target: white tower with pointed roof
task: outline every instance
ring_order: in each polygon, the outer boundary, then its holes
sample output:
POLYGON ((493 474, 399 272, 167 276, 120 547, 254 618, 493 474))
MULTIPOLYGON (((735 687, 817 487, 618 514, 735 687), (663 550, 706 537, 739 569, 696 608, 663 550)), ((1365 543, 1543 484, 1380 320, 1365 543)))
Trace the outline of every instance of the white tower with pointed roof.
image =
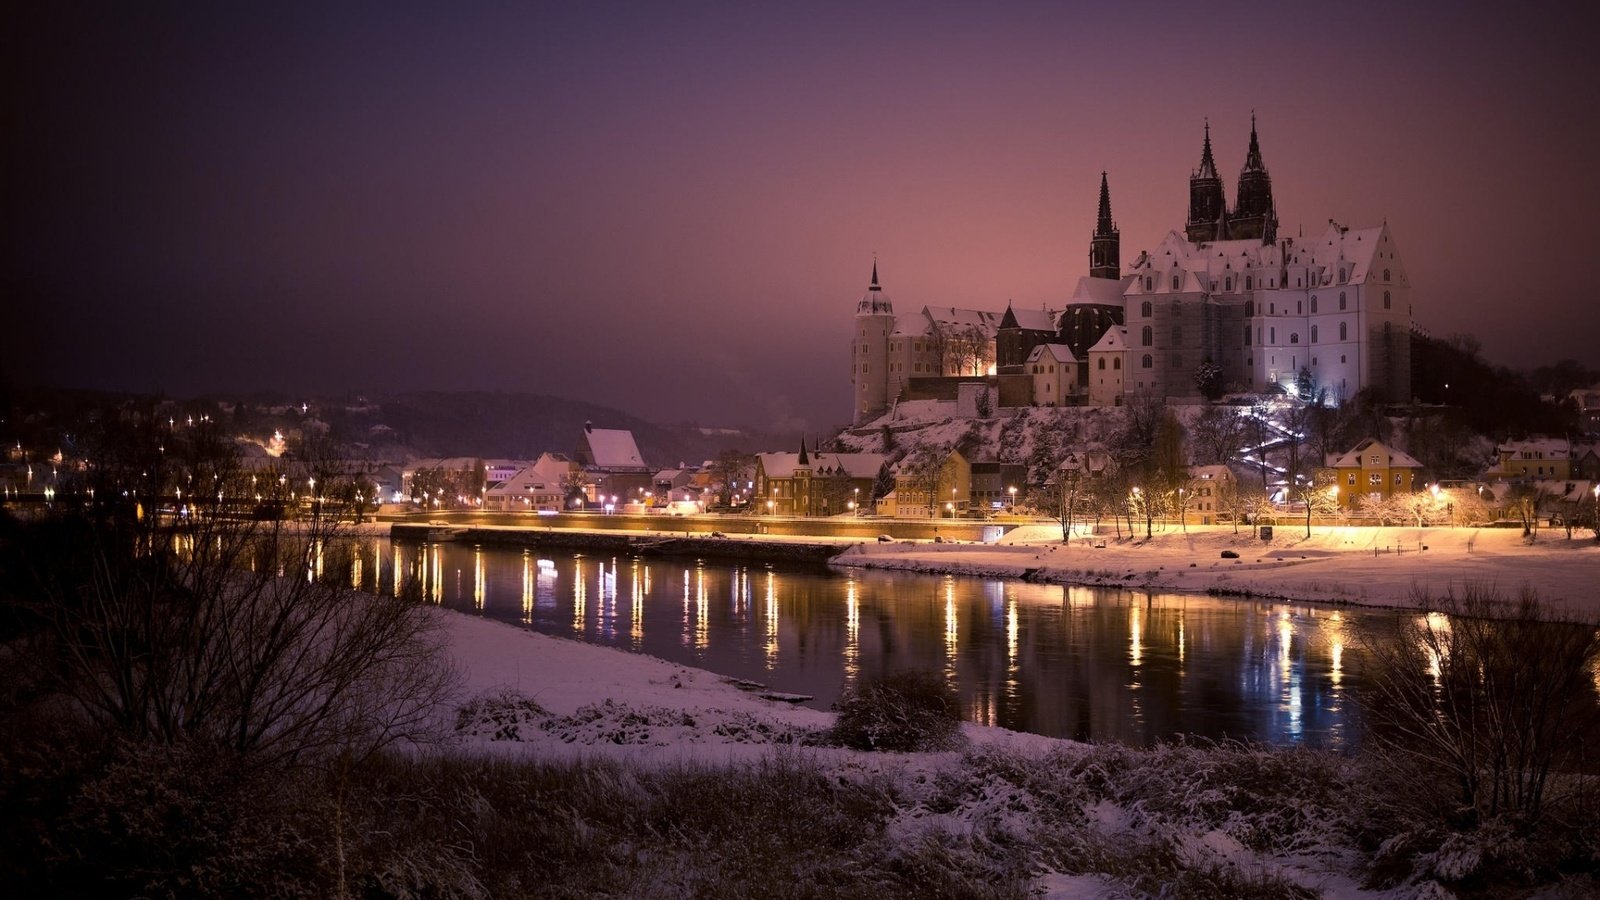
POLYGON ((867 292, 858 302, 851 343, 852 363, 853 421, 857 425, 870 420, 885 412, 889 403, 888 354, 889 336, 896 323, 891 302, 880 286, 876 260, 874 260, 871 279, 867 292))

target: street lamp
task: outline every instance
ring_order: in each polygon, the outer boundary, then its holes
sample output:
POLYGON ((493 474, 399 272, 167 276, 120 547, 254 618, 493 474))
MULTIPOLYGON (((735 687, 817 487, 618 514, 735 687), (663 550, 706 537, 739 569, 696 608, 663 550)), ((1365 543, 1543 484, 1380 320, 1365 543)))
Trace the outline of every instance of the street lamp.
POLYGON ((1015 486, 1008 487, 1008 492, 1010 496, 1010 508, 1012 513, 1015 514, 1015 500, 1017 489, 1015 486))
POLYGON ((859 515, 859 487, 854 487, 853 492, 854 498, 851 504, 851 508, 858 517, 859 515))

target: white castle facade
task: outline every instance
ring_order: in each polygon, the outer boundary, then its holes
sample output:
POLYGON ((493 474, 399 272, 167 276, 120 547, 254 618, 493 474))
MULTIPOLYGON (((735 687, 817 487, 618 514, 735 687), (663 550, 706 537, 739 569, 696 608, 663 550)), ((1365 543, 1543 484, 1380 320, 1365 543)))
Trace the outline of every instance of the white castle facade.
POLYGON ((952 381, 984 381, 997 388, 997 405, 1121 404, 1131 394, 1193 399, 1202 395, 1202 370, 1212 372, 1217 388, 1232 391, 1313 390, 1336 402, 1367 389, 1390 402, 1410 399, 1410 279, 1387 225, 1352 229, 1330 221, 1319 236, 1278 237, 1276 209, 1253 122, 1249 149, 1232 209, 1226 205, 1206 131, 1200 167, 1192 174, 1189 219, 1183 231, 1174 230, 1124 268, 1119 265, 1120 237, 1111 216, 1108 182, 1102 177, 1098 222, 1091 241, 1090 270, 1061 310, 996 311, 928 306, 915 313, 896 315, 873 266, 872 282, 857 307, 851 344, 854 422, 860 424, 885 413, 897 400, 950 392, 952 381), (1068 384, 1065 354, 1077 368, 1068 384))

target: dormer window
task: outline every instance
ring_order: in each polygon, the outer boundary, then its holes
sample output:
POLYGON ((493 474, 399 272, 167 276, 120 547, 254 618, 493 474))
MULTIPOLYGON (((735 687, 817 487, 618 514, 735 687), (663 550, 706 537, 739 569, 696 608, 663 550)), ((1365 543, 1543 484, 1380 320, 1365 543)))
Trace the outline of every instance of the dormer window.
POLYGON ((1345 283, 1347 280, 1347 271, 1342 268, 1339 271, 1339 279, 1340 283, 1345 283))

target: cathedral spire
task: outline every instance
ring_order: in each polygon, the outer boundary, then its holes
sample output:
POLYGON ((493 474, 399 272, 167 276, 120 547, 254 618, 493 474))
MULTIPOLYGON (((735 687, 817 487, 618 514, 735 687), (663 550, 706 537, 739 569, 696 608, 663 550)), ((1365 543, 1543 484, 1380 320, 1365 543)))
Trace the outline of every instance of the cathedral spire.
POLYGON ((1112 217, 1107 174, 1103 171, 1101 180, 1096 228, 1091 240, 1090 267, 1089 275, 1093 278, 1118 278, 1120 274, 1120 236, 1112 217))
POLYGON ((877 268, 877 260, 874 256, 871 280, 869 287, 869 291, 879 291, 881 290, 877 268))
POLYGON ((1208 117, 1205 121, 1202 157, 1199 168, 1194 174, 1194 178, 1218 178, 1218 176, 1209 135, 1209 122, 1208 117))
POLYGON ((1229 219, 1229 237, 1240 239, 1259 239, 1265 244, 1275 243, 1277 227, 1276 207, 1272 192, 1271 180, 1264 163, 1257 132, 1255 115, 1252 111, 1250 139, 1245 163, 1240 173, 1235 204, 1229 219))
POLYGON ((1244 167, 1245 172, 1259 171, 1264 172, 1265 168, 1261 153, 1257 134, 1255 113, 1252 111, 1250 138, 1246 161, 1244 167))
POLYGON ((1200 167, 1192 173, 1190 180, 1190 198, 1186 228, 1186 235, 1189 241, 1196 243, 1227 238, 1228 217, 1222 180, 1217 172, 1209 135, 1209 121, 1206 119, 1200 167))
POLYGON ((1096 236, 1111 234, 1115 229, 1112 218, 1107 173, 1102 170, 1102 179, 1100 189, 1096 231, 1096 236))
POLYGON ((800 449, 797 464, 801 466, 809 466, 809 460, 803 435, 800 441, 800 449))

